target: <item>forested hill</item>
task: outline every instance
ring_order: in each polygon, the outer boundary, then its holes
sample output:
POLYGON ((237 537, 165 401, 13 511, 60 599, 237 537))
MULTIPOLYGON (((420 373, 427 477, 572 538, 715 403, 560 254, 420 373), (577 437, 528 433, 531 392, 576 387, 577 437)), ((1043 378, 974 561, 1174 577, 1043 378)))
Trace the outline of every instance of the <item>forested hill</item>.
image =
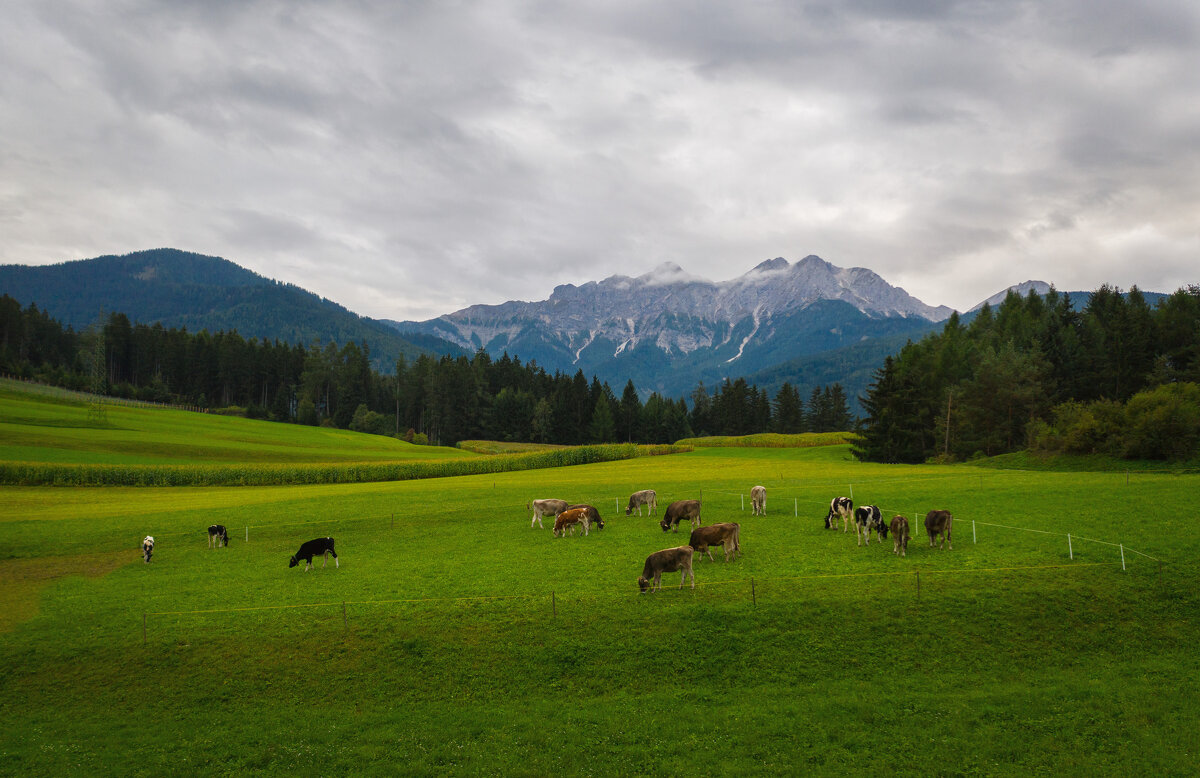
POLYGON ((391 326, 353 313, 340 305, 298 287, 266 278, 224 259, 166 248, 44 266, 0 265, 0 290, 24 305, 34 304, 57 320, 79 331, 101 320, 101 315, 119 311, 137 322, 213 332, 235 330, 244 337, 295 344, 356 342, 369 346, 373 366, 390 373, 401 353, 411 360, 423 353, 462 354, 461 348, 435 337, 401 337, 391 326))

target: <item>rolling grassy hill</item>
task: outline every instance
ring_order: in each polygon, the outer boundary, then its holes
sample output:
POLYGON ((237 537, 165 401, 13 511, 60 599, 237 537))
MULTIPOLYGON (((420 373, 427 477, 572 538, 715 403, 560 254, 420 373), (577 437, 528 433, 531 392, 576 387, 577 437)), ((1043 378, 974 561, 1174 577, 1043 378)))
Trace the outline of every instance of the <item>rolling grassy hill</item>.
POLYGON ((1200 547, 1190 513, 1200 475, 1022 472, 963 467, 858 464, 841 444, 808 448, 699 448, 689 453, 533 471, 386 483, 288 487, 130 488, 0 487, 0 599, 0 749, 7 770, 24 775, 284 774, 307 769, 332 774, 794 774, 1188 775, 1200 768, 1194 734, 1200 721, 1200 601, 1195 592, 1200 547), (695 591, 668 574, 664 592, 638 596, 634 582, 648 552, 686 542, 686 531, 664 535, 653 518, 623 516, 624 499, 639 488, 656 488, 661 503, 702 496, 705 522, 740 521, 743 557, 730 563, 697 561, 695 591), (830 496, 850 493, 891 515, 945 508, 955 512, 953 550, 930 549, 921 533, 902 559, 885 543, 859 547, 851 534, 821 528, 830 496), (597 505, 607 526, 591 535, 560 538, 529 526, 525 503, 533 497, 555 497, 597 505), (306 573, 286 566, 301 541, 334 535, 342 564, 306 573), (743 497, 755 483, 768 488, 766 517, 742 511, 743 497), (230 548, 209 550, 204 529, 211 522, 231 527, 230 548), (142 564, 137 547, 145 533, 158 539, 153 563, 142 564))

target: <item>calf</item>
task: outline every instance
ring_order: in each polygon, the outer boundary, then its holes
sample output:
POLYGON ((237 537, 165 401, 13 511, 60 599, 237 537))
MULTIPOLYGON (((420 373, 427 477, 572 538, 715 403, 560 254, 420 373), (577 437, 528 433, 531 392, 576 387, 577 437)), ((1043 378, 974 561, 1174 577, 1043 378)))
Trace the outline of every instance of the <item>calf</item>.
POLYGON ((335 561, 335 567, 340 567, 337 554, 334 548, 334 539, 330 537, 312 539, 303 543, 298 552, 291 557, 289 568, 297 566, 301 558, 306 562, 305 573, 312 568, 312 558, 317 555, 322 555, 324 568, 331 553, 335 561))
POLYGON ((217 524, 208 526, 208 538, 209 548, 220 547, 227 547, 228 543, 228 534, 225 526, 217 524))
POLYGON ((671 503, 667 508, 664 514, 664 518, 660 521, 660 526, 664 532, 670 531, 673 526, 674 531, 678 533, 678 525, 683 520, 688 520, 693 528, 701 524, 700 514, 701 504, 699 500, 680 500, 671 503))
POLYGON ((908 542, 910 537, 909 526, 909 522, 906 517, 897 514, 891 521, 890 526, 890 530, 893 536, 894 544, 894 553, 906 557, 906 551, 908 542))
POLYGON ((691 578, 691 588, 695 589, 693 566, 693 549, 690 545, 656 551, 647 557, 642 574, 637 580, 640 592, 661 590, 661 577, 664 572, 681 571, 681 578, 680 589, 685 579, 691 578))
POLYGON ((709 547, 714 544, 723 546, 725 554, 725 562, 729 561, 731 552, 735 559, 740 555, 740 525, 736 523, 717 523, 692 530, 688 545, 702 555, 707 553, 710 561, 714 561, 709 547))
POLYGON ((751 498, 753 515, 765 515, 765 509, 766 491, 763 486, 759 485, 751 488, 751 498))
POLYGON ((864 539, 868 546, 872 529, 877 532, 877 541, 887 537, 887 526, 882 522, 880 510, 877 506, 870 505, 857 507, 854 511, 854 518, 859 546, 863 545, 864 539))
POLYGON ((150 562, 155 541, 152 536, 146 536, 143 541, 142 547, 145 564, 150 562))
POLYGON ((836 529, 836 518, 843 518, 843 532, 847 531, 849 520, 853 511, 853 501, 847 497, 835 497, 831 502, 829 511, 825 519, 825 529, 836 529))
POLYGON ((572 535, 577 524, 584 528, 585 536, 589 534, 590 526, 593 520, 591 513, 596 510, 590 506, 579 506, 566 509, 555 517, 553 533, 555 537, 565 537, 569 528, 572 535))
POLYGON ((641 516, 641 508, 643 505, 647 506, 648 515, 652 515, 657 506, 656 501, 656 492, 653 490, 642 490, 631 494, 625 515, 629 516, 636 509, 637 515, 641 516))
POLYGON ((941 547, 952 550, 951 537, 952 522, 953 518, 951 512, 944 510, 932 510, 925 516, 925 529, 930 541, 930 547, 935 546, 935 536, 939 534, 943 535, 941 547))
POLYGON ((531 529, 536 521, 540 529, 544 527, 541 520, 544 515, 554 515, 556 516, 568 507, 568 503, 564 500, 556 499, 538 499, 527 503, 527 509, 532 509, 533 515, 531 522, 531 529))

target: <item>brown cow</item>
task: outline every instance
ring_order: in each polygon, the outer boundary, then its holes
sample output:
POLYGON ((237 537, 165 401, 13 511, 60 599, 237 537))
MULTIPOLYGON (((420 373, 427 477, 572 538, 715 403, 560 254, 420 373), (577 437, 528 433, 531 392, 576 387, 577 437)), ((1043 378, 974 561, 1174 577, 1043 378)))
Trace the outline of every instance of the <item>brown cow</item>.
POLYGON ((707 553, 710 561, 714 561, 709 547, 714 544, 723 546, 725 554, 725 562, 729 561, 731 552, 735 558, 740 555, 740 525, 736 523, 719 523, 693 529, 689 539, 689 544, 694 550, 702 555, 707 553))
POLYGON ((604 524, 598 510, 594 506, 587 504, 575 504, 567 506, 566 510, 581 509, 585 511, 590 525, 594 525, 599 529, 604 529, 604 524))
POLYGON ((930 541, 930 546, 935 547, 935 537, 940 533, 943 537, 941 547, 952 550, 951 533, 953 518, 951 512, 944 510, 932 510, 925 516, 925 529, 930 541))
POLYGON ((909 522, 905 516, 897 515, 890 521, 890 529, 894 537, 894 553, 905 556, 908 543, 910 537, 909 526, 909 522))
POLYGON ((591 519, 587 506, 577 508, 570 508, 559 513, 555 518, 553 533, 555 537, 565 537, 569 528, 571 534, 573 535, 575 526, 579 525, 584 528, 585 536, 589 534, 591 519))
POLYGON ((568 503, 564 500, 558 499, 536 499, 527 504, 527 509, 531 509, 533 512, 531 523, 531 529, 536 521, 540 529, 544 527, 541 520, 544 515, 554 515, 556 516, 568 507, 568 503))
POLYGON ((680 500, 672 503, 668 506, 660 523, 661 528, 665 532, 670 531, 673 526, 674 531, 678 533, 678 524, 683 520, 688 520, 694 528, 702 523, 700 517, 701 503, 697 500, 680 500))
POLYGON ((751 488, 751 498, 753 515, 765 515, 765 508, 766 492, 765 487, 758 485, 751 488))
POLYGON ((641 592, 661 590, 661 577, 664 572, 681 571, 681 578, 680 589, 685 579, 691 578, 691 588, 695 588, 693 565, 693 549, 690 545, 656 551, 647 557, 642 575, 638 578, 637 582, 641 592))

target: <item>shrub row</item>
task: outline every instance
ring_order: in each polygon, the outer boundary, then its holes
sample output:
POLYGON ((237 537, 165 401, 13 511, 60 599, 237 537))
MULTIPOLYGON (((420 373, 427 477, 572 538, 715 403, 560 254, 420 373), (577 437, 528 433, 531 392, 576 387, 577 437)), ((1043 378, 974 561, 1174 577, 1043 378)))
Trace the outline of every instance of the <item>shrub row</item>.
POLYGON ((27 486, 254 486, 354 483, 460 476, 568 466, 629 459, 640 456, 688 450, 677 446, 637 446, 633 444, 583 446, 525 453, 439 461, 382 463, 274 465, 243 464, 223 465, 114 465, 92 464, 0 463, 0 484, 27 486))
POLYGON ((697 447, 738 447, 801 448, 843 444, 854 442, 856 435, 850 432, 830 432, 826 433, 808 433, 792 434, 764 433, 742 436, 716 436, 684 439, 677 442, 677 445, 697 447))

